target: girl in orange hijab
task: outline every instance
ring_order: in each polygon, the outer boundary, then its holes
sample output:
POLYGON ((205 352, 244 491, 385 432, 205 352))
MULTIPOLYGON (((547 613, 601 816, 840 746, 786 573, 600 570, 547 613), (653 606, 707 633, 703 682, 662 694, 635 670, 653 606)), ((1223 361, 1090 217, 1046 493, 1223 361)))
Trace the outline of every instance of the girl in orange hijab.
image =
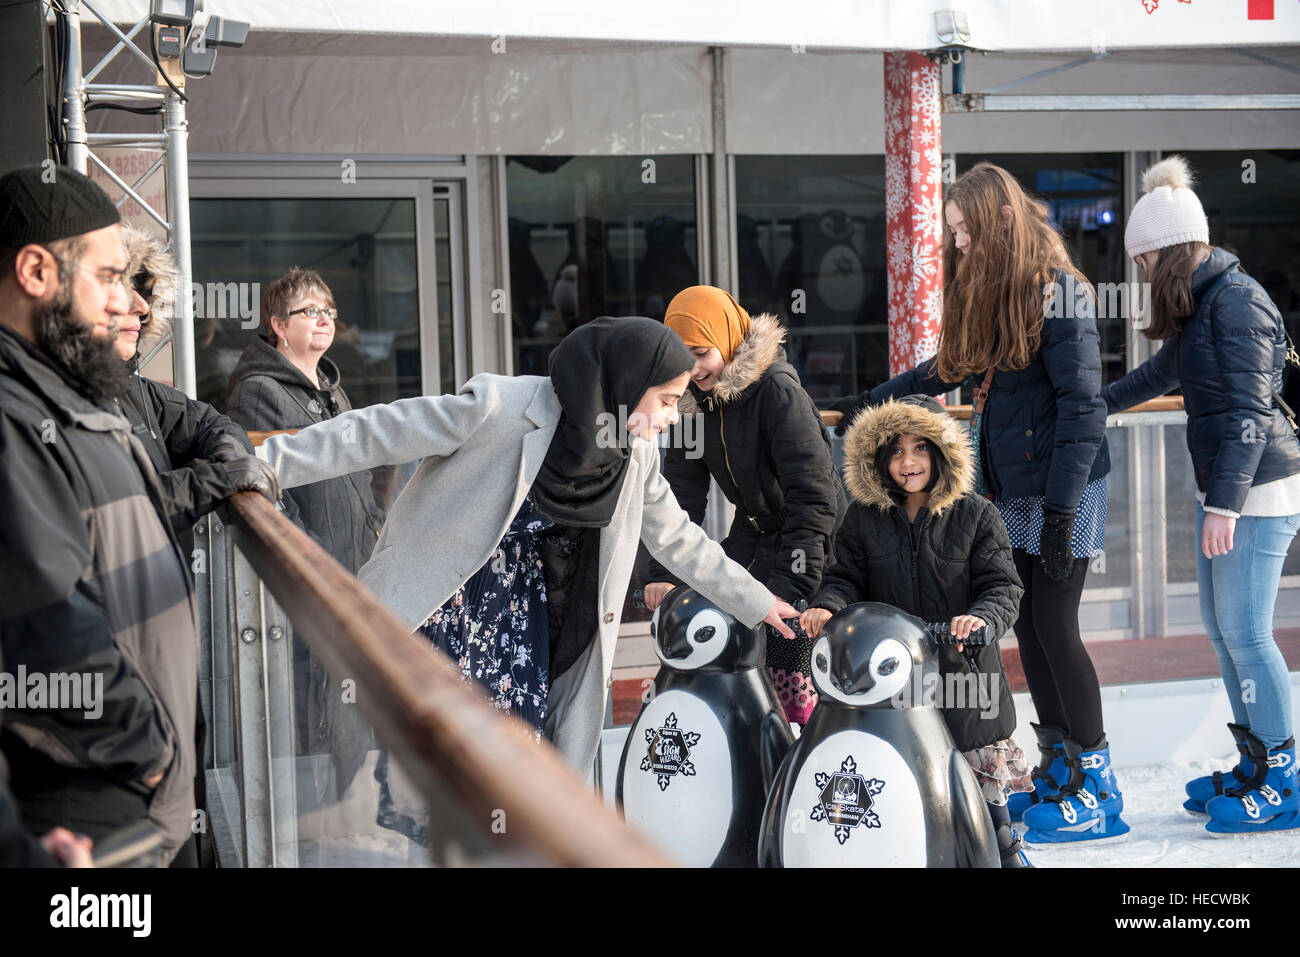
MULTIPOLYGON (((675 431, 662 469, 678 501, 696 523, 702 524, 711 477, 735 508, 735 514, 723 550, 780 598, 793 603, 810 598, 818 589, 844 496, 832 463, 829 440, 816 409, 781 347, 786 332, 773 315, 750 317, 728 292, 709 286, 693 286, 679 293, 668 306, 664 323, 682 338, 696 360, 678 412, 699 417, 675 431)), ((802 635, 793 641, 769 638, 766 663, 790 721, 805 723, 817 701, 810 674, 811 641, 802 635)), ((678 582, 659 563, 651 561, 645 602, 653 609, 678 582)))

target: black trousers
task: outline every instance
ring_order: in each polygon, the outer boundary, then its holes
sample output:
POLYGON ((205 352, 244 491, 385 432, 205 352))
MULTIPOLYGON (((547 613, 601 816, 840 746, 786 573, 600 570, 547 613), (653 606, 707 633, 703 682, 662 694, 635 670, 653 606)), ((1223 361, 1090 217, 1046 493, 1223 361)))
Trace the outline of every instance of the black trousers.
POLYGON ((1013 548, 1013 560, 1025 590, 1014 629, 1029 690, 1040 724, 1059 727, 1084 747, 1095 745, 1104 733, 1099 683, 1095 669, 1081 639, 1078 621, 1078 611, 1089 560, 1084 558, 1075 559, 1070 577, 1063 584, 1053 580, 1044 572, 1039 556, 1013 548))

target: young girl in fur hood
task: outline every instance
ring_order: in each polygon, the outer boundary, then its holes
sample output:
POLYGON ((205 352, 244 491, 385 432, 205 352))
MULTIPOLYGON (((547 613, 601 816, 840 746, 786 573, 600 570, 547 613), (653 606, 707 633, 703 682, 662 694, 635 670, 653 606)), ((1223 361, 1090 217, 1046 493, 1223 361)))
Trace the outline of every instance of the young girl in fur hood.
MULTIPOLYGON (((1025 756, 1011 736, 1016 724, 1014 706, 996 639, 1011 628, 1018 614, 1023 588, 1014 565, 1007 531, 994 503, 972 492, 974 467, 967 432, 932 398, 917 395, 871 407, 859 414, 846 435, 844 477, 852 501, 836 539, 836 556, 800 624, 815 639, 834 612, 861 601, 890 604, 926 621, 949 623, 954 637, 964 638, 983 626, 994 640, 973 655, 979 672, 977 701, 939 701, 953 739, 975 772, 995 826, 1004 866, 1023 866, 1024 860, 1006 806, 1007 794, 1032 788, 1025 756)), ((971 666, 960 647, 939 646, 940 674, 970 675, 971 666)))
MULTIPOLYGON (((710 286, 693 286, 676 295, 667 308, 664 323, 683 340, 695 359, 690 385, 677 406, 682 416, 695 415, 695 430, 675 432, 662 469, 680 505, 697 524, 703 524, 711 477, 735 508, 735 517, 721 547, 774 594, 792 604, 812 597, 821 580, 843 494, 835 475, 829 442, 818 413, 781 347, 785 332, 773 315, 750 316, 726 291, 710 286)), ((767 642, 766 663, 789 721, 806 723, 817 700, 810 674, 811 641, 803 636, 790 640, 773 638, 767 642)), ((651 562, 645 601, 652 610, 677 582, 657 562, 651 562)))

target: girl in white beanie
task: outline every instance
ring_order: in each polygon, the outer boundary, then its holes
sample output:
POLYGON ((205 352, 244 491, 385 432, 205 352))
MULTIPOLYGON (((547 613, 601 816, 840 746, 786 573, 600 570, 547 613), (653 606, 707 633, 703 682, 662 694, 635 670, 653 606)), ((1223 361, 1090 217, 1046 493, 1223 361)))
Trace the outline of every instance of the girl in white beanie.
POLYGON ((1143 334, 1165 343, 1156 355, 1102 392, 1111 413, 1182 387, 1188 420, 1186 434, 1197 483, 1196 533, 1199 549, 1197 565, 1202 618, 1219 662, 1235 721, 1229 725, 1241 758, 1231 773, 1200 777, 1188 783, 1185 809, 1210 816, 1206 830, 1219 835, 1300 828, 1300 791, 1297 787, 1289 673, 1273 636, 1273 609, 1287 550, 1300 525, 1300 445, 1278 402, 1288 342, 1279 311, 1260 285, 1242 271, 1236 256, 1209 245, 1208 224, 1185 159, 1172 155, 1143 173, 1144 194, 1134 207, 1126 231, 1126 250, 1144 269, 1151 284, 1151 312, 1143 334))

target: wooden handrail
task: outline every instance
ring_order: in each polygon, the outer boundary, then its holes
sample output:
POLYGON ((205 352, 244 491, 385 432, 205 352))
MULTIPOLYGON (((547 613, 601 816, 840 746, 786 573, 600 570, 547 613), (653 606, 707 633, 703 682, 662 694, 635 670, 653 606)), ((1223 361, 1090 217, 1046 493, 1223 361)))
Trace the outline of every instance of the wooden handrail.
POLYGON ((300 430, 296 429, 287 429, 283 430, 259 431, 248 431, 249 438, 254 447, 259 447, 271 436, 284 434, 289 435, 295 434, 300 430))
POLYGON ((603 805, 549 744, 533 744, 529 727, 495 709, 481 692, 466 684, 450 660, 413 635, 381 601, 258 493, 247 492, 234 495, 230 512, 238 546, 288 615, 294 628, 337 681, 355 680, 358 706, 382 743, 392 752, 435 810, 452 794, 472 820, 514 852, 564 866, 666 866, 671 862, 603 805), (495 834, 493 825, 504 821, 503 833, 495 834))
MULTIPOLYGON (((1164 396, 1144 402, 1125 410, 1121 414, 1152 412, 1183 411, 1183 396, 1164 396)), ((946 409, 953 418, 960 420, 970 420, 972 408, 969 404, 947 406, 946 409)), ((820 411, 821 420, 825 426, 837 426, 842 422, 843 413, 836 411, 820 411)))
MULTIPOLYGON (((1121 414, 1150 412, 1183 411, 1183 396, 1163 396, 1144 402, 1125 410, 1121 414)), ((271 431, 250 431, 248 434, 254 446, 259 446, 270 436, 280 434, 295 434, 296 429, 271 431)), ((949 415, 959 420, 970 420, 972 407, 968 404, 946 406, 949 415)), ((832 427, 840 424, 844 415, 839 411, 818 410, 824 425, 832 427)))

